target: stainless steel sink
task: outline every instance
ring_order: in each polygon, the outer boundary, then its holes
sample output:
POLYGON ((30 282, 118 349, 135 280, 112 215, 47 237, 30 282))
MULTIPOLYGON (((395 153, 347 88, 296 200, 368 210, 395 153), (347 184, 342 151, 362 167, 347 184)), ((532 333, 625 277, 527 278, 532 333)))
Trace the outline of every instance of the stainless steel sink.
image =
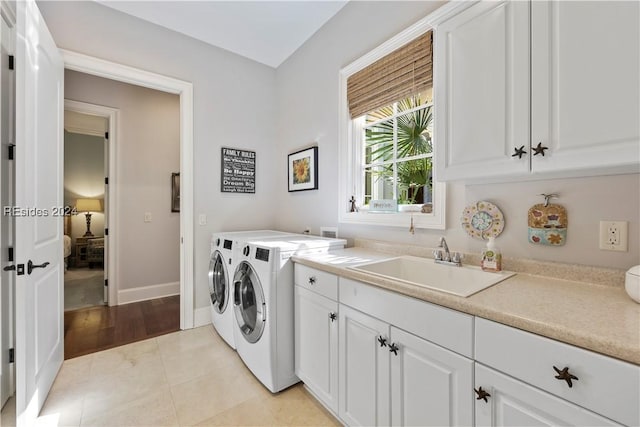
POLYGON ((403 256, 389 259, 361 264, 347 268, 381 277, 417 286, 436 290, 464 297, 469 296, 504 280, 516 274, 511 272, 485 272, 478 267, 470 266, 459 267, 436 264, 434 260, 410 256, 403 256))

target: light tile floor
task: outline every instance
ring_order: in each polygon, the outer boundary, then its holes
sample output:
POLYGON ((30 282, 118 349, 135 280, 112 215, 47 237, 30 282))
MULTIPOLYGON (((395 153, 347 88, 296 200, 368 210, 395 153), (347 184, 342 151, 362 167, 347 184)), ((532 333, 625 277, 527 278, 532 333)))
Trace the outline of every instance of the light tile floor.
MULTIPOLYGON (((284 425, 331 426, 340 425, 334 417, 328 412, 299 384, 277 394, 272 394, 253 376, 236 353, 217 334, 211 325, 162 336, 65 361, 38 419, 38 425, 55 426, 163 426, 284 425)), ((3 417, 3 426, 8 421, 3 417)))

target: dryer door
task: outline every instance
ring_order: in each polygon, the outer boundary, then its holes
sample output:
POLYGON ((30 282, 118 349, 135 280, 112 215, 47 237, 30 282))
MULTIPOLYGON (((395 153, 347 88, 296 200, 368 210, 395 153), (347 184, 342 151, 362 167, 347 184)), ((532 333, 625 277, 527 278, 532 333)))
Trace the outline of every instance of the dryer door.
POLYGON ((219 251, 215 251, 211 258, 209 268, 209 287, 211 302, 214 309, 217 313, 223 313, 227 306, 230 294, 230 285, 224 258, 219 251))
POLYGON ((266 304, 263 290, 259 279, 252 266, 244 260, 238 267, 234 276, 234 305, 235 317, 243 337, 250 343, 254 343, 259 340, 264 330, 266 323, 266 304))

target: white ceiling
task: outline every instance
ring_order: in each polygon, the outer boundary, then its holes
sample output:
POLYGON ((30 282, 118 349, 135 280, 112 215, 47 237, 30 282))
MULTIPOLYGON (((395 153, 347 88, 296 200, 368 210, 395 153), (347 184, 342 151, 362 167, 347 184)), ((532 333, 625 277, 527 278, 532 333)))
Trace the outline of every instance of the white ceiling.
POLYGON ((273 67, 277 67, 344 6, 348 0, 332 1, 312 1, 308 0, 288 1, 112 1, 96 0, 101 4, 139 18, 178 32, 273 67))

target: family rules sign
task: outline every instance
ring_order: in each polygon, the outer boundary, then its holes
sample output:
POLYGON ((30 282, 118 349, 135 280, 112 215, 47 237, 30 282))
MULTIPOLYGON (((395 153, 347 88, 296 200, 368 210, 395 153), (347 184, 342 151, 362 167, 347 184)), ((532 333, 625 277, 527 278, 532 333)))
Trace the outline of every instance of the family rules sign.
POLYGON ((256 152, 252 151, 222 147, 221 152, 222 163, 221 176, 221 191, 224 193, 255 193, 256 152))

